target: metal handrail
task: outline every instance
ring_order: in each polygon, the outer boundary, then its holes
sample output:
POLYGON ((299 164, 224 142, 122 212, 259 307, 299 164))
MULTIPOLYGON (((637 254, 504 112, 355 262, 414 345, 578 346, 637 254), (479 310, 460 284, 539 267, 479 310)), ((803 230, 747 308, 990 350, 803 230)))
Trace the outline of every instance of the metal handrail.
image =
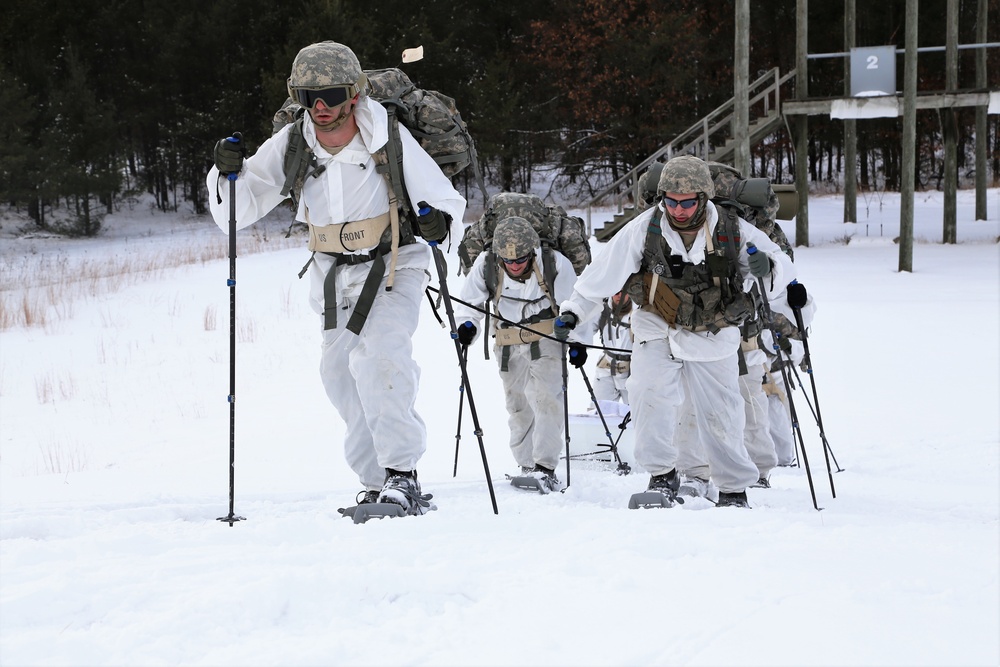
MULTIPOLYGON (((623 209, 623 201, 630 194, 633 202, 639 199, 638 177, 654 162, 665 156, 669 159, 675 154, 684 154, 701 146, 702 157, 707 160, 711 151, 710 137, 723 128, 731 125, 735 103, 735 96, 714 109, 645 159, 628 172, 591 198, 586 204, 588 233, 592 233, 591 212, 594 205, 610 195, 615 195, 615 203, 620 213, 623 209)), ((774 95, 774 109, 779 112, 781 107, 780 87, 796 76, 794 68, 782 76, 776 66, 758 78, 748 86, 748 91, 754 91, 770 80, 768 85, 750 98, 750 107, 759 102, 764 102, 764 116, 771 114, 770 95, 774 95)))

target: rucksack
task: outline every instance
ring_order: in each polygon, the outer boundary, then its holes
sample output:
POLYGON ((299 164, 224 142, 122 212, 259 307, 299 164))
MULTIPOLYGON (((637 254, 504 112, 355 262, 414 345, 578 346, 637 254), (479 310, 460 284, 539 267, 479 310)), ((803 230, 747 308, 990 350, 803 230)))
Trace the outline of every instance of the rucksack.
POLYGON ((491 196, 484 212, 478 221, 467 227, 458 248, 461 273, 467 275, 476 259, 482 252, 490 250, 495 227, 501 220, 513 216, 521 217, 528 221, 538 234, 545 258, 546 249, 559 251, 570 260, 577 275, 590 263, 592 256, 585 225, 581 218, 568 215, 561 206, 548 206, 536 195, 509 192, 502 192, 491 196))
MULTIPOLYGON (((453 178, 471 165, 478 185, 486 198, 486 190, 479 168, 474 142, 452 98, 437 92, 416 87, 405 73, 396 68, 365 71, 369 82, 369 95, 384 106, 389 116, 389 140, 376 157, 378 171, 389 178, 405 215, 412 223, 415 219, 406 190, 402 169, 402 145, 397 123, 402 123, 449 178, 453 178)), ((306 110, 289 98, 273 116, 273 134, 293 123, 284 159, 285 182, 281 194, 291 196, 293 208, 297 208, 305 178, 318 175, 323 171, 302 135, 302 120, 306 110)))
POLYGON ((716 189, 716 196, 712 201, 717 204, 736 208, 738 215, 762 231, 784 251, 789 257, 793 259, 793 250, 785 234, 775 220, 779 207, 779 200, 767 178, 743 178, 739 171, 732 166, 716 162, 709 162, 708 166, 716 189))

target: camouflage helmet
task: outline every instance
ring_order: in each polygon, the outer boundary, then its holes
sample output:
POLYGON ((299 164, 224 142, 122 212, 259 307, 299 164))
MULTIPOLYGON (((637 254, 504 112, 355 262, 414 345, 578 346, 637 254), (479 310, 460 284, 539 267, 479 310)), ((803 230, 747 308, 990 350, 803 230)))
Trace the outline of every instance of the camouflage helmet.
POLYGON ((733 188, 742 178, 740 172, 733 167, 719 162, 709 162, 708 165, 715 187, 716 196, 720 197, 729 198, 733 198, 733 188))
POLYGON ((297 89, 308 89, 315 90, 343 86, 351 89, 351 97, 360 93, 365 93, 367 86, 367 78, 356 56, 350 48, 332 40, 312 44, 300 50, 293 61, 291 72, 287 82, 290 97, 295 98, 293 91, 297 89))
POLYGON ((715 188, 708 166, 703 160, 691 155, 683 155, 671 159, 665 164, 661 173, 656 192, 661 195, 665 193, 681 194, 702 193, 709 199, 715 197, 715 188))
POLYGON ((522 217, 510 216, 499 222, 495 228, 492 242, 494 250, 501 259, 512 260, 532 255, 540 243, 540 238, 530 223, 522 217))
POLYGON ((638 182, 640 199, 648 206, 655 200, 659 179, 661 175, 664 164, 660 162, 654 162, 648 168, 640 177, 638 182))
POLYGON ((779 208, 779 201, 770 184, 766 184, 766 193, 762 185, 753 189, 757 197, 747 197, 748 191, 744 189, 750 181, 759 181, 763 179, 743 179, 739 171, 732 166, 716 162, 709 162, 708 164, 715 186, 717 196, 732 199, 745 206, 746 219, 750 222, 761 228, 768 224, 773 225, 779 208), (766 197, 766 202, 755 201, 759 197, 766 197))

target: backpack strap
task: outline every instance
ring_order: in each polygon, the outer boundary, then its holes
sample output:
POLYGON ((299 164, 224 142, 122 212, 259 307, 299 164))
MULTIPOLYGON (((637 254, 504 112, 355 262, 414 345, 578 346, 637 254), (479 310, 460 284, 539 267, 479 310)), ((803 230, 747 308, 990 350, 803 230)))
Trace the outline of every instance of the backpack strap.
POLYGON ((543 245, 542 252, 542 271, 535 274, 539 279, 540 285, 552 304, 553 310, 558 316, 558 305, 553 297, 554 291, 554 285, 557 273, 555 256, 552 248, 543 245))
POLYGON ((647 301, 648 304, 655 304, 654 297, 659 282, 659 278, 667 269, 662 243, 663 236, 661 226, 661 209, 657 207, 648 224, 645 242, 644 259, 648 266, 646 267, 652 275, 647 301))
POLYGON ((283 165, 285 178, 281 191, 281 195, 291 197, 293 206, 296 210, 306 176, 317 177, 325 171, 326 166, 320 166, 314 153, 309 147, 303 135, 304 109, 296 111, 296 119, 292 124, 288 133, 288 143, 284 157, 283 165))
POLYGON ((377 150, 374 156, 377 164, 376 169, 386 180, 391 192, 395 192, 398 198, 397 203, 402 205, 407 213, 411 213, 411 207, 405 185, 402 169, 402 155, 399 149, 401 145, 401 139, 399 131, 399 121, 397 117, 397 108, 400 103, 394 103, 390 100, 381 102, 387 112, 388 117, 389 139, 383 147, 377 150))

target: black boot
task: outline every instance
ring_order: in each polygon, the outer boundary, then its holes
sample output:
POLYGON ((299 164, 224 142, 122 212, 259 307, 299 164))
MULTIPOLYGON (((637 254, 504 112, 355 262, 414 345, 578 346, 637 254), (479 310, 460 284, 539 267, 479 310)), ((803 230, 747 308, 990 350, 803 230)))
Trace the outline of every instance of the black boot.
POLYGON ((747 496, 745 491, 737 492, 719 492, 719 499, 717 503, 717 507, 733 507, 750 508, 748 501, 747 496))

